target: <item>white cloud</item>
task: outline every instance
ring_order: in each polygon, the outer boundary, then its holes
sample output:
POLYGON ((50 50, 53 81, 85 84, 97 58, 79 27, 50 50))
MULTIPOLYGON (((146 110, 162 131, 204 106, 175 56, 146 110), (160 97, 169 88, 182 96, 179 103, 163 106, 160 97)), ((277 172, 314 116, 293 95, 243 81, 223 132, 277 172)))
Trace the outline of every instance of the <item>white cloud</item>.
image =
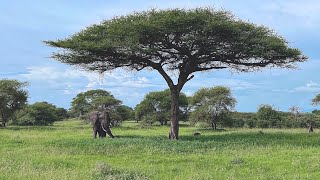
POLYGON ((311 81, 307 83, 303 86, 297 87, 292 90, 292 92, 320 92, 320 84, 312 81, 311 81))
POLYGON ((19 75, 21 76, 29 81, 39 81, 45 83, 49 83, 53 87, 62 87, 64 94, 76 94, 87 90, 101 88, 107 88, 109 89, 114 87, 121 88, 121 87, 126 89, 131 88, 142 88, 155 87, 159 86, 157 82, 149 80, 147 77, 142 76, 138 76, 135 74, 129 73, 122 70, 114 70, 114 71, 102 74, 91 72, 83 71, 75 69, 68 68, 64 69, 54 67, 42 66, 34 66, 32 67, 28 67, 26 73, 19 75))

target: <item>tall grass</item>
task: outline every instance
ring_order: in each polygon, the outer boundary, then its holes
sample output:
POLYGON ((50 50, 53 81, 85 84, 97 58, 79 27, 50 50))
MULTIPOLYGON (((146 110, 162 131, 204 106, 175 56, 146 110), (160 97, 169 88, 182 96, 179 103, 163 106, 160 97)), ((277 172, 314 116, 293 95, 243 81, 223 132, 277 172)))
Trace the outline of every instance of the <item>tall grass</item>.
POLYGON ((0 179, 139 179, 318 179, 320 175, 320 133, 307 134, 305 129, 264 129, 228 129, 224 131, 215 131, 190 127, 181 127, 180 133, 182 138, 178 141, 171 141, 167 139, 168 127, 154 127, 147 129, 140 129, 135 122, 127 122, 121 127, 111 129, 118 138, 92 139, 90 125, 86 124, 81 121, 74 120, 55 123, 53 126, 37 127, 9 127, 5 129, 0 129, 0 179), (192 136, 193 132, 200 132, 202 136, 192 136))

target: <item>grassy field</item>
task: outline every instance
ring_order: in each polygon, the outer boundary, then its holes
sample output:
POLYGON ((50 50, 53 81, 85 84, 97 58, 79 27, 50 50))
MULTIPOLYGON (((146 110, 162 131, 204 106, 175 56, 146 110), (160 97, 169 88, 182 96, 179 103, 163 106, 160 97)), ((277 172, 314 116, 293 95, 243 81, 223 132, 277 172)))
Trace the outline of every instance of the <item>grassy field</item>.
POLYGON ((83 121, 72 121, 56 122, 53 126, 39 127, 9 127, 0 130, 0 179, 139 179, 320 179, 320 133, 307 134, 305 129, 284 130, 274 129, 229 129, 222 131, 203 130, 190 127, 181 127, 180 133, 182 138, 178 141, 171 141, 167 139, 168 127, 154 127, 150 129, 140 129, 135 122, 125 122, 121 128, 113 128, 113 133, 119 138, 92 139, 90 125, 82 122, 83 121), (193 137, 192 133, 197 131, 202 133, 200 137, 193 137))

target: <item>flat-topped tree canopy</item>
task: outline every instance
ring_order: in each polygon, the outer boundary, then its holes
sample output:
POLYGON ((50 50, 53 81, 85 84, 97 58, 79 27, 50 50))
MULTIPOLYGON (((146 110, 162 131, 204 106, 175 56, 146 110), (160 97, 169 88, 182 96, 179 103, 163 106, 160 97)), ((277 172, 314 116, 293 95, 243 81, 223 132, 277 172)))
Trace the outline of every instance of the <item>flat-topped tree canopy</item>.
POLYGON ((244 71, 251 71, 265 66, 292 67, 293 63, 303 61, 306 59, 298 49, 289 48, 286 41, 271 30, 263 26, 259 26, 237 19, 230 13, 226 11, 216 11, 212 9, 207 8, 203 9, 184 10, 182 9, 164 10, 159 11, 154 10, 117 17, 113 19, 104 21, 101 24, 93 25, 66 39, 54 41, 45 41, 45 43, 55 47, 63 48, 65 50, 53 54, 53 57, 64 63, 80 66, 90 70, 106 71, 120 67, 127 67, 137 70, 141 70, 145 68, 154 68, 158 65, 165 66, 167 70, 180 70, 181 63, 189 62, 189 73, 206 70, 214 69, 229 68, 244 71))
POLYGON ((209 8, 199 8, 188 10, 182 9, 154 10, 138 12, 124 16, 120 16, 89 27, 77 33, 66 39, 54 41, 44 41, 48 45, 62 49, 62 51, 55 52, 52 57, 64 63, 77 66, 89 70, 102 72, 118 68, 125 68, 132 70, 152 69, 156 70, 163 76, 171 90, 177 97, 186 82, 192 78, 194 72, 228 68, 232 70, 244 72, 258 70, 264 67, 270 67, 293 68, 296 62, 302 62, 307 59, 298 49, 290 48, 285 40, 270 29, 237 19, 229 12, 216 10, 209 8), (174 84, 167 71, 174 71, 179 73, 177 84, 174 84))
POLYGON ((319 94, 315 96, 312 100, 312 105, 320 105, 320 94, 319 94))

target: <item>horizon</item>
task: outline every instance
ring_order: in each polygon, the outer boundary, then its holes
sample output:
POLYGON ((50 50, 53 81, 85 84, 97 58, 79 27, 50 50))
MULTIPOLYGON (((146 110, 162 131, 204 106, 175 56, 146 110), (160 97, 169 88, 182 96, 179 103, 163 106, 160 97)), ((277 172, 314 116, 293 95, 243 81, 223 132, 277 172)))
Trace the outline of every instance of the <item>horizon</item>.
POLYGON ((138 1, 102 2, 91 3, 84 1, 70 1, 66 2, 60 1, 4 2, 0 10, 0 24, 2 28, 0 31, 2 60, 0 62, 0 79, 15 79, 29 82, 29 103, 46 101, 60 107, 68 109, 72 100, 78 93, 93 89, 103 89, 109 91, 125 105, 132 107, 139 103, 148 92, 167 89, 167 84, 158 73, 153 71, 131 72, 120 70, 99 74, 83 71, 48 58, 55 49, 44 45, 41 41, 63 39, 91 25, 113 17, 151 9, 184 8, 213 7, 230 11, 238 18, 260 25, 264 25, 272 29, 287 40, 290 46, 300 49, 310 59, 306 62, 297 64, 298 70, 276 69, 263 69, 262 71, 246 73, 237 73, 224 70, 195 73, 195 77, 185 85, 182 91, 189 96, 202 87, 209 87, 221 85, 231 88, 233 95, 237 100, 236 112, 255 112, 260 104, 269 104, 275 106, 278 110, 287 112, 290 107, 296 105, 301 107, 305 113, 318 108, 311 105, 311 100, 315 95, 320 93, 320 86, 319 71, 320 63, 317 43, 320 39, 318 32, 320 25, 320 1, 282 1, 264 2, 246 1, 246 3, 238 3, 218 1, 214 4, 209 1, 178 1, 167 3, 163 1, 138 1))

